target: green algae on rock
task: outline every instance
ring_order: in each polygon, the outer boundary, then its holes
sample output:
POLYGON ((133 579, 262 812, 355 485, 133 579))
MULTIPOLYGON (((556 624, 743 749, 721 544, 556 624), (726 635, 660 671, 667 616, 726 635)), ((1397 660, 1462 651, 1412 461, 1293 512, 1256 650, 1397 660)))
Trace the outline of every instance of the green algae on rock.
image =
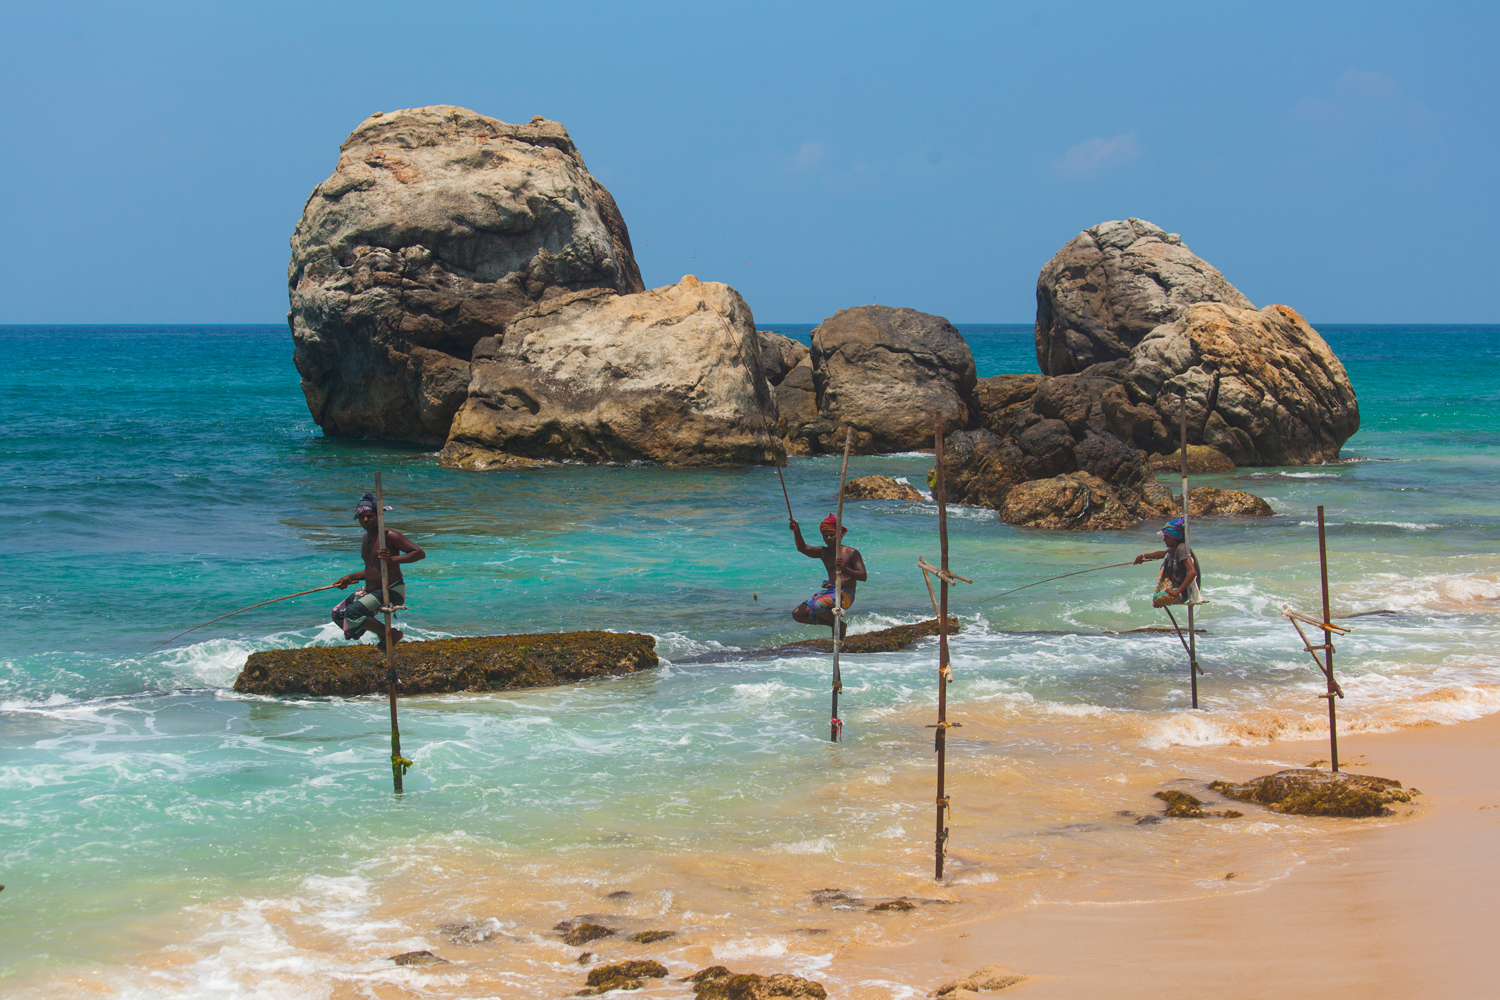
POLYGON ((562 942, 575 948, 599 939, 615 935, 618 931, 581 918, 560 921, 552 930, 562 932, 562 942))
POLYGON ((827 1000, 827 990, 817 982, 788 974, 775 974, 767 976, 758 974, 734 974, 722 966, 712 966, 682 980, 692 983, 697 1000, 827 1000))
MULTIPOLYGON (((858 654, 902 651, 920 639, 936 636, 938 632, 938 622, 935 618, 914 624, 897 626, 868 633, 847 635, 840 645, 843 654, 858 654)), ((819 651, 832 649, 832 638, 806 639, 773 649, 778 652, 806 649, 819 651)), ((950 617, 948 623, 949 635, 956 634, 962 628, 959 619, 950 617)))
POLYGON ((614 990, 641 990, 646 984, 644 980, 648 978, 665 978, 669 971, 658 962, 651 960, 631 960, 600 967, 590 972, 587 979, 587 987, 575 995, 586 996, 601 994, 614 990))
POLYGON ((1214 781, 1208 786, 1228 798, 1258 804, 1278 812, 1299 815, 1359 818, 1392 814, 1389 804, 1397 802, 1409 803, 1417 791, 1404 789, 1399 781, 1372 776, 1308 769, 1290 769, 1241 783, 1214 781))
POLYGON ((1205 814, 1202 808, 1203 802, 1194 796, 1177 790, 1167 790, 1154 793, 1154 797, 1167 803, 1165 815, 1171 818, 1202 818, 1205 814))
POLYGON ((648 930, 629 935, 626 940, 636 943, 645 944, 655 943, 675 937, 677 932, 669 930, 648 930))
MULTIPOLYGON (((431 694, 464 691, 511 690, 566 684, 602 676, 618 676, 658 666, 654 638, 648 635, 594 631, 455 638, 398 644, 396 657, 401 680, 398 692, 404 695, 431 694)), ((385 691, 384 654, 374 645, 312 647, 252 652, 234 685, 235 692, 268 695, 359 696, 385 691)))

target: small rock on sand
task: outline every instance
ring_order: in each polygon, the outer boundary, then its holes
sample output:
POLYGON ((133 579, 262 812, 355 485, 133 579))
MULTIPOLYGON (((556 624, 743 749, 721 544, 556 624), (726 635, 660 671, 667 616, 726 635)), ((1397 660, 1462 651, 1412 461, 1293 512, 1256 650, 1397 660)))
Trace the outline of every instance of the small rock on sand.
POLYGON ((999 991, 1025 981, 1028 977, 1012 973, 1006 967, 996 964, 992 964, 982 967, 963 979, 951 981, 940 986, 928 996, 935 997, 946 997, 950 1000, 963 1000, 967 997, 979 996, 983 993, 999 991))

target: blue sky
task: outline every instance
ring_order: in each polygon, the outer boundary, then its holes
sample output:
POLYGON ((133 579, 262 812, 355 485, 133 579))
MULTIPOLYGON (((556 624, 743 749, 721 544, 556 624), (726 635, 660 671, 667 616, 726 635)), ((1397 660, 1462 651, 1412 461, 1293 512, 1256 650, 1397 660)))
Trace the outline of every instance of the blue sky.
POLYGON ((762 323, 816 322, 840 308, 870 302, 909 306, 964 322, 1031 322, 1038 268, 1079 229, 1134 214, 1177 232, 1256 303, 1286 302, 1315 322, 1500 322, 1498 13, 1495 5, 1390 3, 1208 4, 797 3, 740 5, 613 3, 11 3, 0 38, 1 158, 0 323, 280 322, 286 309, 287 241, 310 189, 333 170, 339 142, 372 111, 452 103, 512 122, 540 114, 563 122, 623 210, 648 286, 692 273, 737 287, 762 323))

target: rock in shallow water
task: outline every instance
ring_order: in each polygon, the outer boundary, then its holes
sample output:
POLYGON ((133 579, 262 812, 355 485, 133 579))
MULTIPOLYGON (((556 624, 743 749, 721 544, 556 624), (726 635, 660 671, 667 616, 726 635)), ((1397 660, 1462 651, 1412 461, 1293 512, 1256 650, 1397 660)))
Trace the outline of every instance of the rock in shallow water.
POLYGON ((911 501, 924 501, 922 494, 908 484, 899 482, 892 477, 880 475, 870 475, 851 479, 846 483, 845 498, 850 500, 883 499, 911 501))
POLYGON ((768 460, 772 399, 761 366, 761 342, 748 306, 732 287, 687 275, 677 284, 627 296, 597 289, 560 296, 512 319, 501 338, 489 338, 476 345, 467 400, 456 414, 441 460, 445 466, 478 469, 536 460, 599 462, 653 461, 671 465, 758 464, 768 460))
POLYGON ((842 451, 846 426, 854 429, 854 453, 864 454, 932 448, 935 416, 940 416, 945 434, 969 424, 969 400, 975 384, 975 366, 971 351, 960 333, 946 319, 906 308, 868 305, 839 311, 813 330, 810 358, 818 411, 817 422, 790 431, 793 435, 808 439, 814 450, 833 453, 842 451))
POLYGON ((1078 235, 1044 267, 1038 279, 1036 341, 1039 366, 1047 375, 1105 380, 1118 386, 1108 413, 1111 431, 1131 445, 1157 454, 1177 449, 1182 408, 1186 404, 1189 443, 1210 445, 1240 465, 1312 464, 1336 459, 1343 443, 1359 429, 1358 403, 1345 370, 1321 336, 1294 310, 1278 304, 1258 310, 1214 268, 1190 252, 1180 239, 1141 219, 1102 223, 1078 235))
POLYGON ((758 974, 734 974, 722 966, 713 966, 700 971, 684 980, 692 983, 697 1000, 826 1000, 828 994, 825 988, 817 982, 788 974, 775 974, 767 976, 758 974))
MULTIPOLYGON (((1187 451, 1187 470, 1190 475, 1215 474, 1231 472, 1236 468, 1234 462, 1221 452, 1210 446, 1189 444, 1187 451)), ((1180 449, 1169 454, 1152 454, 1148 462, 1152 470, 1157 473, 1180 474, 1182 467, 1182 453, 1180 449)))
POLYGON ((1404 789, 1399 781, 1372 776, 1308 769, 1290 769, 1242 783, 1215 781, 1208 786, 1228 798, 1258 804, 1278 812, 1301 815, 1359 818, 1392 814, 1389 805, 1396 802, 1409 803, 1417 791, 1404 789))
MULTIPOLYGON (((1189 488, 1189 516, 1195 518, 1234 517, 1265 517, 1274 516, 1275 512, 1264 499, 1244 491, 1221 489, 1209 487, 1189 488)), ((1179 494, 1172 500, 1177 511, 1181 510, 1181 498, 1179 494)))
POLYGON ((450 420, 467 395, 471 350, 481 338, 499 333, 513 315, 552 295, 591 287, 636 293, 644 288, 625 224, 611 195, 591 175, 563 125, 539 117, 524 125, 510 124, 453 106, 433 106, 373 115, 344 141, 335 172, 313 190, 293 236, 288 272, 294 357, 311 414, 327 435, 440 443, 447 439, 450 420))
MULTIPOLYGON (((613 676, 656 667, 655 639, 649 635, 589 631, 581 632, 459 638, 400 643, 396 648, 401 694, 410 695, 467 691, 511 690, 571 683, 599 676, 613 676)), ((262 651, 250 654, 233 688, 236 692, 269 695, 358 696, 386 691, 384 654, 374 645, 352 645, 262 651)))

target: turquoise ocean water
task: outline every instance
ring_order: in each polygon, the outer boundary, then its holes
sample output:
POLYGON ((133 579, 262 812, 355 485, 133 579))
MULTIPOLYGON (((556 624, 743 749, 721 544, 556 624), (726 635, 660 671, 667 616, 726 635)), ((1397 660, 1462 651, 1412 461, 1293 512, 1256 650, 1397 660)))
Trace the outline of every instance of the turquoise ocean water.
MULTIPOLYGON (((439 469, 435 455, 401 446, 323 439, 306 413, 284 327, 0 327, 1 454, 8 585, 0 591, 0 992, 146 996, 364 995, 327 984, 387 975, 378 956, 443 940, 422 920, 449 910, 525 937, 522 914, 567 913, 605 879, 668 882, 661 858, 771 858, 791 872, 801 858, 855 865, 878 843, 891 843, 914 880, 930 850, 930 830, 851 800, 842 811, 800 811, 822 789, 925 764, 931 733, 914 720, 932 704, 933 647, 844 661, 846 743, 827 745, 827 663, 822 659, 736 659, 733 652, 815 636, 787 614, 822 578, 792 547, 773 469, 689 470, 612 466, 472 474, 439 469), (649 674, 566 689, 403 701, 403 748, 416 761, 402 802, 391 801, 383 701, 236 697, 229 689, 248 651, 337 640, 322 593, 231 617, 155 654, 146 650, 187 626, 259 600, 321 585, 359 566, 352 503, 384 471, 391 523, 425 545, 429 559, 409 569, 410 637, 595 628, 651 632, 667 663, 649 674), (453 887, 504 870, 520 903, 479 902, 453 887), (406 883, 395 857, 420 857, 450 876, 406 883)), ((1166 622, 1150 605, 1152 566, 1083 575, 981 605, 977 599, 1053 574, 1124 560, 1157 546, 1153 529, 1080 535, 1015 530, 979 509, 950 511, 953 566, 976 581, 952 598, 966 629, 955 641, 955 710, 1004 707, 1032 737, 1002 748, 1016 773, 1052 754, 1050 719, 1073 740, 1097 717, 1142 761, 1167 748, 1320 736, 1319 679, 1278 609, 1317 607, 1316 505, 1326 505, 1335 614, 1373 611, 1339 647, 1346 725, 1367 731, 1472 718, 1500 707, 1500 327, 1320 327, 1351 374, 1363 421, 1337 466, 1247 470, 1194 481, 1249 490, 1269 499, 1276 518, 1195 526, 1213 603, 1201 611, 1204 713, 1187 713, 1183 655, 1171 636, 1105 634, 1166 622)), ((916 558, 937 558, 934 504, 852 504, 847 520, 872 572, 851 617, 855 632, 931 617, 916 558)), ((1036 370, 1029 326, 965 326, 981 375, 1036 370)), ((829 513, 838 487, 836 459, 793 460, 786 483, 804 525, 829 513)), ((1006 837, 1031 837, 1039 820, 994 820, 991 853, 954 861, 959 882, 995 880, 1006 837)), ((888 473, 922 485, 929 455, 854 458, 849 474, 888 473)), ((786 944, 733 945, 744 924, 722 927, 714 955, 776 955, 786 944)), ((641 915, 692 923, 687 888, 641 915)), ((1118 831, 1078 834, 1078 851, 1107 848, 1118 831)), ((769 326, 805 338, 809 326, 769 326)))

